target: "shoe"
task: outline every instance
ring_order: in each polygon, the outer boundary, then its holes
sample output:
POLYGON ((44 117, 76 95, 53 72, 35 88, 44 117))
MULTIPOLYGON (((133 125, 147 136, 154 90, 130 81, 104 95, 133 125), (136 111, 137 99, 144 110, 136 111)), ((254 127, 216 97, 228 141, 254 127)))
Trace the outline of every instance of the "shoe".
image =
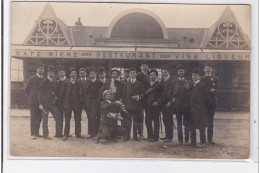
POLYGON ((215 142, 211 141, 207 142, 211 145, 215 145, 215 142))
MULTIPOLYGON (((147 141, 151 140, 148 138, 142 138, 142 140, 147 141)), ((140 138, 139 137, 139 139, 140 139, 140 138)))
POLYGON ((166 137, 162 137, 164 138, 160 138, 160 140, 166 140, 168 138, 166 137))
POLYGON ((134 140, 140 142, 140 140, 136 137, 134 137, 134 140))
POLYGON ((189 145, 192 147, 197 147, 196 143, 190 143, 189 145))
POLYGON ((32 135, 31 138, 32 140, 36 140, 37 139, 36 135, 32 135))
POLYGON ((62 140, 65 141, 68 139, 67 135, 66 137, 65 135, 62 140))
POLYGON ((72 137, 71 133, 70 135, 69 133, 68 137, 72 137))
POLYGON ((58 138, 62 138, 64 136, 62 135, 56 135, 53 137, 58 138))
POLYGON ((121 139, 124 143, 125 142, 128 140, 127 137, 123 136, 122 135, 121 139))
POLYGON ((75 136, 78 138, 85 138, 80 134, 75 136))
POLYGON ((92 135, 90 135, 85 138, 87 139, 91 139, 95 136, 92 135))
POLYGON ((143 135, 139 135, 139 139, 141 140, 145 138, 144 137, 143 135))
POLYGON ((206 146, 206 143, 200 143, 199 142, 198 147, 202 147, 206 146))
POLYGON ((42 138, 43 136, 44 135, 39 135, 39 134, 35 136, 38 138, 42 138))
POLYGON ((158 140, 152 139, 150 139, 149 142, 158 142, 158 140))
POLYGON ((172 142, 172 139, 166 139, 166 140, 162 142, 166 143, 172 142))
POLYGON ((183 145, 183 141, 182 143, 180 140, 178 145, 183 145))
POLYGON ((48 137, 50 136, 46 136, 42 138, 50 140, 53 138, 48 137))

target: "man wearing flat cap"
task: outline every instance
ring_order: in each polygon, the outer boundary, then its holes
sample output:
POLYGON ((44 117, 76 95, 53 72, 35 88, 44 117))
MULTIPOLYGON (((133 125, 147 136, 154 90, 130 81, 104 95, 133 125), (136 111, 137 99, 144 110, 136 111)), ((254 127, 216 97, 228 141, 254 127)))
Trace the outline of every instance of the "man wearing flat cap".
POLYGON ((47 78, 41 81, 38 96, 39 107, 42 112, 42 116, 43 120, 42 125, 43 131, 43 135, 44 139, 52 139, 49 137, 48 122, 48 115, 50 111, 52 114, 56 123, 56 132, 55 136, 58 137, 62 137, 62 125, 61 116, 59 111, 56 105, 56 102, 58 98, 58 95, 56 91, 55 71, 55 67, 51 65, 50 65, 47 70, 47 78))
POLYGON ((210 124, 208 128, 207 129, 207 135, 208 143, 214 145, 215 143, 213 140, 213 129, 214 125, 213 120, 214 120, 214 116, 218 103, 217 95, 217 91, 219 88, 220 84, 219 79, 218 77, 213 75, 213 67, 211 63, 207 62, 205 65, 204 69, 205 75, 201 77, 200 81, 206 85, 208 89, 207 91, 209 92, 210 98, 212 104, 207 108, 208 110, 209 115, 210 119, 210 124))
POLYGON ((92 67, 90 67, 88 71, 89 73, 89 77, 90 79, 89 84, 86 88, 85 94, 84 98, 86 106, 88 119, 88 134, 89 132, 87 139, 91 139, 95 137, 97 135, 98 131, 99 123, 100 119, 99 104, 100 100, 99 95, 100 88, 102 87, 103 83, 98 79, 97 78, 97 73, 96 68, 92 67))
POLYGON ((25 91, 28 96, 28 103, 30 107, 30 123, 31 137, 32 139, 36 139, 37 137, 41 137, 39 134, 39 130, 42 119, 42 117, 40 109, 39 110, 38 94, 40 86, 40 82, 45 79, 43 78, 44 70, 44 65, 43 63, 39 63, 37 67, 37 71, 36 75, 30 77, 30 78, 25 86, 25 91))
POLYGON ((57 102, 56 100, 56 104, 59 110, 62 121, 62 130, 63 128, 64 114, 65 109, 64 108, 63 101, 64 103, 64 97, 63 92, 62 92, 66 81, 67 83, 69 80, 66 76, 66 74, 64 66, 61 65, 57 67, 57 71, 59 78, 56 83, 56 89, 58 97, 57 102))
POLYGON ((106 90, 111 90, 114 96, 114 100, 117 101, 119 101, 121 99, 124 85, 119 79, 120 75, 120 71, 116 68, 112 68, 111 73, 110 71, 111 75, 111 79, 107 81, 104 83, 103 84, 101 88, 99 93, 101 99, 102 97, 103 99, 103 92, 106 90))
MULTIPOLYGON (((136 69, 133 67, 129 69, 130 75, 130 80, 125 84, 124 89, 122 96, 123 103, 125 104, 126 108, 126 109, 133 118, 133 135, 135 141, 140 141, 137 135, 142 136, 141 128, 143 117, 142 109, 142 105, 141 101, 145 93, 145 91, 144 87, 141 82, 136 79, 136 69)), ((127 128, 127 138, 129 141, 130 137, 131 128, 132 124, 132 120, 130 119, 129 119, 126 124, 127 128)))
POLYGON ((207 91, 207 86, 201 82, 200 81, 201 74, 199 68, 194 68, 192 72, 192 76, 193 84, 191 88, 190 105, 190 114, 189 121, 191 125, 191 142, 192 146, 196 146, 196 129, 199 129, 200 135, 200 146, 204 146, 206 142, 205 132, 205 128, 209 126, 210 122, 207 108, 211 103, 210 96, 208 92, 207 91))
POLYGON ((185 70, 182 64, 178 64, 176 68, 177 74, 177 78, 174 78, 176 79, 172 81, 170 88, 168 92, 168 96, 174 107, 174 109, 176 113, 177 126, 178 138, 179 144, 182 145, 183 143, 183 132, 182 128, 183 124, 185 126, 184 130, 185 136, 185 143, 187 144, 189 140, 189 128, 187 118, 188 118, 189 108, 189 100, 190 92, 191 82, 186 79, 185 76, 185 70))
POLYGON ((63 90, 64 99, 65 119, 65 124, 63 141, 65 141, 67 140, 70 133, 70 122, 72 114, 72 112, 74 113, 75 127, 75 134, 77 138, 83 138, 83 136, 81 134, 81 122, 82 104, 83 94, 82 90, 81 85, 77 79, 77 72, 76 68, 71 67, 69 71, 70 80, 65 83, 63 90))

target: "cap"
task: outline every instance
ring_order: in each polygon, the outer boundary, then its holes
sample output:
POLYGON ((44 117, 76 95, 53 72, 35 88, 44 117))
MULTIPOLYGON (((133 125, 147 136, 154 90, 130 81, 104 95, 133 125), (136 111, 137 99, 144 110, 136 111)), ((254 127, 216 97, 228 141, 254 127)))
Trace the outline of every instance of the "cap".
POLYGON ((170 71, 170 69, 169 65, 163 65, 161 68, 162 71, 163 69, 169 71, 170 71))
POLYGON ((37 65, 37 68, 41 67, 45 67, 45 65, 41 62, 40 61, 37 65))
POLYGON ((158 75, 158 71, 156 69, 151 69, 149 72, 149 76, 153 71, 156 75, 157 77, 158 75))
POLYGON ((193 68, 192 73, 195 73, 200 74, 200 69, 196 67, 197 68, 193 68))
POLYGON ((82 71, 86 72, 86 68, 83 67, 79 69, 79 72, 82 71))
POLYGON ((205 68, 206 66, 209 67, 213 67, 211 62, 206 62, 205 64, 205 68))
POLYGON ((99 74, 104 73, 106 72, 104 68, 105 67, 100 67, 99 66, 98 71, 99 74))
POLYGON ((49 65, 47 71, 51 71, 55 72, 55 66, 51 65, 49 65))
POLYGON ((64 66, 60 65, 57 67, 57 71, 65 71, 65 70, 64 66))
POLYGON ((113 96, 113 92, 110 90, 105 90, 103 93, 103 99, 105 99, 105 97, 106 93, 110 92, 113 96))
POLYGON ((111 71, 111 73, 114 71, 118 72, 119 76, 121 72, 116 68, 112 68, 111 71))
POLYGON ((94 72, 92 71, 97 72, 96 68, 94 67, 89 67, 88 69, 88 73, 92 72, 94 72))
POLYGON ((69 71, 70 74, 72 71, 78 72, 77 71, 75 67, 71 67, 69 71))
POLYGON ((129 68, 125 68, 124 71, 125 72, 129 72, 129 68))
POLYGON ((184 66, 182 64, 178 64, 176 67, 176 70, 183 69, 184 69, 184 66))
POLYGON ((129 67, 129 72, 132 71, 136 71, 136 68, 135 67, 131 67, 130 69, 129 67))

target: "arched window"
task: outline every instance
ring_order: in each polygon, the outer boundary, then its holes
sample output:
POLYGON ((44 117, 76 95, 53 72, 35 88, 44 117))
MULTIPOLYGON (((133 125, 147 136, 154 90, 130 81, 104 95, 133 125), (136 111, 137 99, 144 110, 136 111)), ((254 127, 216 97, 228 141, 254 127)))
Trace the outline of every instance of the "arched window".
POLYGON ((162 39, 164 38, 162 29, 160 25, 154 18, 149 15, 143 13, 137 12, 136 13, 132 13, 122 17, 123 18, 119 19, 112 29, 111 38, 130 39, 162 39))

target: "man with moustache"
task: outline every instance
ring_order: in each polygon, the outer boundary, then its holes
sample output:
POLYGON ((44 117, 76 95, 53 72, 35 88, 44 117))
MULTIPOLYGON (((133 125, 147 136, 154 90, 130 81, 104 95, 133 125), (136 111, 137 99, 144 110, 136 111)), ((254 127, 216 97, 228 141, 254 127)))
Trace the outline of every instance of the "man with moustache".
POLYGON ((56 105, 56 100, 57 102, 58 96, 56 90, 55 71, 55 67, 51 65, 48 67, 47 78, 41 81, 38 95, 39 109, 40 109, 42 113, 43 123, 42 121, 43 135, 44 139, 52 139, 49 137, 48 122, 48 115, 50 111, 52 114, 56 123, 56 132, 55 136, 58 137, 62 137, 62 125, 61 116, 59 111, 56 105))
POLYGON ((160 85, 158 79, 157 81, 158 75, 158 74, 157 70, 154 69, 150 70, 149 73, 148 73, 150 77, 149 87, 147 91, 146 89, 146 104, 147 106, 145 112, 146 116, 145 117, 145 121, 147 129, 148 135, 148 141, 151 142, 157 142, 159 139, 159 124, 160 108, 159 104, 160 94, 160 85))
POLYGON ((200 69, 198 68, 194 68, 192 72, 192 76, 193 84, 191 91, 190 102, 190 119, 189 117, 191 124, 191 144, 192 146, 196 146, 196 129, 199 129, 200 135, 200 146, 204 146, 206 142, 205 132, 205 128, 209 126, 210 125, 210 121, 207 108, 211 105, 211 102, 209 92, 207 92, 207 86, 200 81, 201 74, 200 73, 200 69))
MULTIPOLYGON (((63 104, 64 100, 64 96, 62 92, 62 91, 64 87, 65 82, 68 82, 69 80, 66 76, 66 74, 64 66, 61 65, 57 67, 57 70, 59 78, 56 83, 56 89, 58 98, 56 102, 56 104, 60 113, 61 119, 62 124, 61 125, 63 130, 63 128, 64 114, 64 109, 63 104)), ((59 136, 54 136, 57 137, 59 136)))
POLYGON ((210 124, 207 129, 207 135, 208 143, 212 145, 216 144, 215 143, 213 140, 213 130, 214 124, 213 119, 214 121, 214 116, 218 103, 217 95, 217 91, 219 88, 220 84, 219 79, 218 77, 213 75, 213 68, 211 63, 207 62, 205 65, 204 69, 205 75, 201 77, 200 81, 206 85, 207 86, 210 97, 211 102, 212 104, 207 107, 207 108, 209 115, 210 120, 210 124))
POLYGON ((111 79, 105 82, 102 86, 99 93, 101 99, 102 97, 103 99, 103 93, 105 90, 109 90, 112 91, 113 95, 114 95, 114 99, 115 101, 119 101, 121 99, 124 85, 119 79, 120 75, 120 71, 118 69, 114 68, 111 71, 111 79))
POLYGON ((81 134, 81 124, 82 104, 82 100, 83 98, 81 85, 77 79, 77 72, 76 68, 70 68, 69 72, 70 80, 65 83, 63 90, 64 99, 65 119, 65 124, 63 141, 65 141, 67 140, 70 133, 70 122, 72 114, 72 110, 74 114, 75 126, 75 134, 77 138, 84 138, 81 134))
POLYGON ((45 79, 43 78, 44 70, 44 65, 43 63, 39 63, 37 67, 37 74, 31 77, 30 78, 25 86, 25 91, 28 96, 28 103, 30 107, 30 125, 31 135, 31 139, 35 139, 38 137, 43 137, 39 135, 39 130, 42 119, 42 117, 40 109, 39 110, 38 94, 40 86, 40 82, 45 79))
MULTIPOLYGON (((122 96, 123 103, 125 104, 126 109, 128 112, 133 118, 133 136, 135 141, 140 141, 137 135, 138 133, 140 137, 142 135, 141 131, 142 119, 143 119, 142 106, 141 100, 145 93, 145 90, 141 82, 136 79, 136 69, 133 67, 129 69, 130 75, 130 80, 125 84, 124 89, 122 96)), ((127 120, 127 140, 131 139, 130 138, 130 135, 132 123, 132 121, 130 118, 128 122, 127 120)))
POLYGON ((177 72, 177 78, 174 79, 172 83, 168 92, 168 96, 174 106, 174 107, 176 114, 177 125, 178 139, 180 145, 184 144, 183 143, 183 134, 182 125, 186 126, 185 127, 184 129, 185 135, 185 143, 187 144, 189 140, 189 132, 190 130, 188 124, 189 103, 190 88, 191 84, 185 77, 185 72, 184 68, 182 64, 178 64, 176 68, 177 72))
POLYGON ((103 83, 98 79, 97 78, 97 73, 96 68, 92 67, 90 68, 89 69, 89 76, 90 80, 89 84, 86 88, 85 94, 84 98, 86 106, 88 119, 88 131, 89 133, 87 139, 91 139, 95 137, 97 135, 98 131, 99 124, 100 118, 99 104, 100 100, 99 95, 100 88, 102 87, 103 83))
POLYGON ((172 84, 173 78, 169 75, 170 67, 166 65, 161 67, 161 73, 162 79, 160 84, 161 94, 159 102, 160 105, 162 110, 163 121, 165 128, 165 137, 164 137, 160 139, 165 141, 163 142, 171 142, 173 138, 173 116, 172 103, 170 99, 168 97, 168 92, 170 88, 171 82, 172 84))

